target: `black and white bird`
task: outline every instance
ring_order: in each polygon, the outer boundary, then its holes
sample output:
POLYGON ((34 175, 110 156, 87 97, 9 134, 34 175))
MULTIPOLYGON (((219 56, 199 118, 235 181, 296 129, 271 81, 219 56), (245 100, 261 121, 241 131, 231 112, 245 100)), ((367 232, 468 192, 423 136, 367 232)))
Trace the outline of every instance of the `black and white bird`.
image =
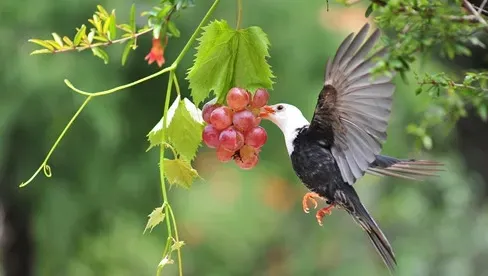
POLYGON ((441 164, 433 161, 413 160, 403 160, 379 154, 387 137, 386 131, 392 103, 392 96, 395 89, 391 74, 373 78, 371 70, 376 64, 376 58, 383 56, 388 52, 384 49, 380 50, 373 55, 367 56, 380 36, 379 30, 374 31, 372 35, 366 39, 370 24, 366 24, 356 35, 350 34, 339 47, 334 58, 327 61, 324 85, 319 95, 312 121, 308 121, 297 107, 289 104, 278 104, 264 107, 261 115, 278 126, 284 134, 287 149, 290 156, 293 168, 300 179, 310 191, 303 197, 303 206, 305 213, 309 211, 307 200, 312 201, 317 208, 316 198, 326 199, 328 206, 317 211, 316 218, 321 226, 323 217, 331 212, 332 208, 339 207, 347 211, 365 231, 390 271, 394 271, 396 260, 392 248, 387 239, 361 202, 359 197, 352 185, 366 173, 384 176, 390 176, 418 180, 427 176, 433 176, 441 164))

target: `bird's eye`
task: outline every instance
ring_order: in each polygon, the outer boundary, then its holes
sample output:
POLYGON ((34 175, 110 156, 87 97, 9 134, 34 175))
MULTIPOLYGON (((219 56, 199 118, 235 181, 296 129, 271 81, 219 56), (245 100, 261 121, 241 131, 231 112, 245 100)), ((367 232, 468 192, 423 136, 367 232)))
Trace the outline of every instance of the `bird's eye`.
POLYGON ((284 106, 282 105, 278 105, 277 108, 278 112, 279 111, 284 109, 284 106))

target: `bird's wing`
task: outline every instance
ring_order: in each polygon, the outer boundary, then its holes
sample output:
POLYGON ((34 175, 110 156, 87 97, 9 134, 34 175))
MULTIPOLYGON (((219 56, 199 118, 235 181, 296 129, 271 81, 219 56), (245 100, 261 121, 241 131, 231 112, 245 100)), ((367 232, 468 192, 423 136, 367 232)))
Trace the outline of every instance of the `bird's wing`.
POLYGON ((364 174, 381 150, 382 144, 386 139, 386 130, 392 102, 392 95, 395 88, 391 81, 392 76, 381 76, 373 79, 370 71, 376 64, 376 58, 382 56, 386 53, 384 49, 367 58, 366 57, 373 47, 380 36, 379 30, 375 31, 370 37, 366 39, 370 24, 366 24, 357 35, 351 34, 340 45, 334 58, 328 61, 325 76, 325 84, 319 95, 315 111, 309 130, 315 137, 322 137, 330 141, 331 151, 339 167, 344 181, 351 184, 364 174))

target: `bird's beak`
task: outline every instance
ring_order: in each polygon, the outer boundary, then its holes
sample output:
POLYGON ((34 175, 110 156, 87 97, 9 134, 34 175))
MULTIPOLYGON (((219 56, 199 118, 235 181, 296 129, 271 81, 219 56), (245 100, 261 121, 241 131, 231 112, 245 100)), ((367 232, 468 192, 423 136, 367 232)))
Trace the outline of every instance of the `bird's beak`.
POLYGON ((265 119, 269 117, 270 114, 274 114, 275 112, 275 111, 271 106, 267 105, 263 107, 262 107, 260 111, 260 117, 265 118, 265 119))

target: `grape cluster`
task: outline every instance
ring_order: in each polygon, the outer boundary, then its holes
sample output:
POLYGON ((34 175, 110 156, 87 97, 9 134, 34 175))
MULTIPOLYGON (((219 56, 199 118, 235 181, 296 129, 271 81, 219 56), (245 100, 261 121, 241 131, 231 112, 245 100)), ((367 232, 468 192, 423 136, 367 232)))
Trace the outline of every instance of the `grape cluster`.
POLYGON ((205 127, 202 134, 204 143, 211 148, 216 148, 216 154, 218 159, 222 162, 227 162, 233 159, 238 166, 243 169, 252 169, 258 162, 260 149, 265 143, 267 139, 267 134, 264 128, 259 126, 261 119, 259 116, 261 108, 267 104, 269 97, 268 92, 264 89, 260 89, 256 90, 254 97, 244 89, 235 87, 230 89, 226 97, 227 106, 213 103, 208 103, 203 106, 202 114, 204 121, 208 123, 205 127))

